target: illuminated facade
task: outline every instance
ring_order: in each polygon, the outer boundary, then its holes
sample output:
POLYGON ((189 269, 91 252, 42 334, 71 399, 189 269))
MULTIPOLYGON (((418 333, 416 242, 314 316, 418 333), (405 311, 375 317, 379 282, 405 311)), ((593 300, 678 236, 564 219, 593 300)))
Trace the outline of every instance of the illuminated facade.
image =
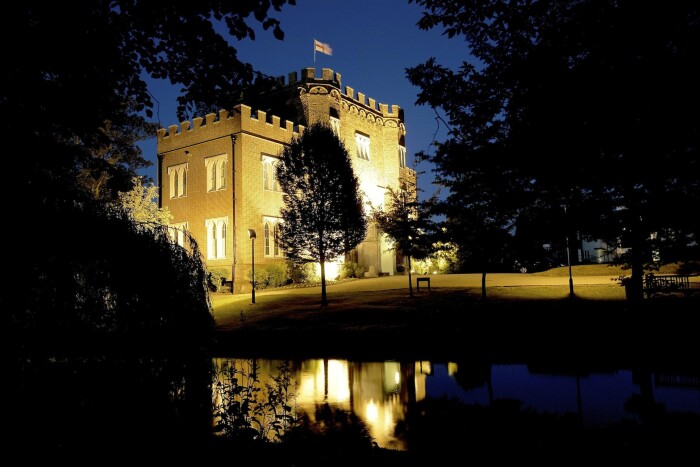
MULTIPOLYGON (((253 249, 256 268, 285 261, 277 241, 283 196, 276 181, 274 166, 283 148, 308 125, 319 121, 327 123, 334 129, 349 151, 365 200, 376 206, 385 204, 387 188, 399 189, 403 184, 416 182, 416 172, 406 166, 404 111, 395 105, 380 104, 347 86, 341 92, 341 75, 325 68, 319 78, 314 68, 306 68, 300 80, 296 72, 289 74, 287 82, 280 78, 276 90, 257 99, 253 106, 242 104, 229 111, 224 110, 159 130, 157 136, 159 200, 162 207, 167 207, 172 214, 173 241, 183 242, 185 229, 196 240, 209 268, 218 268, 233 284, 235 293, 249 291, 253 249), (247 229, 256 230, 257 240, 251 245, 247 229)), ((347 258, 378 274, 395 274, 396 256, 386 238, 371 224, 365 239, 347 258)))

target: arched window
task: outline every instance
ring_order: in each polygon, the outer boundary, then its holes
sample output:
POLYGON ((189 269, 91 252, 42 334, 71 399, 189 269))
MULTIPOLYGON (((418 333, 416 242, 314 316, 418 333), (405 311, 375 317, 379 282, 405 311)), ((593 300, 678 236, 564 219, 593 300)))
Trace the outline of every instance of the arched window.
POLYGON ((280 257, 279 240, 279 225, 280 224, 276 223, 274 224, 273 237, 274 251, 273 255, 276 257, 280 257))
POLYGON ((228 227, 228 217, 220 217, 222 218, 211 219, 207 219, 205 223, 207 234, 207 259, 211 260, 216 259, 226 259, 226 239, 228 227))
POLYGON ((213 221, 210 225, 209 230, 208 253, 208 259, 217 259, 217 252, 216 229, 216 223, 213 221))
POLYGON ((217 156, 209 157, 204 160, 206 169, 207 191, 210 192, 217 191, 225 189, 226 183, 226 164, 227 158, 226 154, 218 155, 217 156))
POLYGON ((187 174, 188 164, 186 163, 168 167, 167 172, 170 179, 170 199, 182 197, 186 196, 187 192, 187 174))
POLYGON ((272 156, 262 155, 263 169, 263 186, 264 190, 271 191, 280 191, 280 187, 276 177, 276 166, 278 162, 277 158, 272 156))
POLYGON ((280 239, 280 225, 281 219, 274 217, 264 217, 264 257, 278 258, 283 256, 279 241, 280 239))
POLYGON ((356 144, 356 156, 361 159, 370 160, 370 137, 361 133, 356 132, 355 136, 356 144))
POLYGON ((330 108, 330 114, 329 118, 330 126, 336 136, 340 137, 340 121, 339 117, 338 110, 334 108, 330 108))
POLYGON ((217 258, 225 258, 226 245, 227 225, 225 222, 221 221, 219 222, 220 228, 220 234, 217 239, 217 258))
POLYGON ((172 241, 180 246, 184 246, 185 237, 185 233, 188 229, 188 222, 181 222, 183 223, 170 224, 169 233, 172 241))
POLYGON ((217 189, 224 189, 225 187, 225 172, 226 162, 225 160, 221 160, 219 164, 218 185, 217 189))

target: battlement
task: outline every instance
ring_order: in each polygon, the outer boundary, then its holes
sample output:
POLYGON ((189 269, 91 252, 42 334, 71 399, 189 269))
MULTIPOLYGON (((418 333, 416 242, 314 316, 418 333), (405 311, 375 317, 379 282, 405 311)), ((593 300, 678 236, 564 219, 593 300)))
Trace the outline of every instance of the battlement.
POLYGON ((394 118, 403 119, 399 105, 391 105, 391 111, 388 104, 379 103, 378 106, 375 98, 369 98, 363 93, 357 92, 350 86, 345 86, 345 93, 341 89, 341 73, 335 73, 332 69, 326 68, 321 68, 321 77, 316 77, 316 68, 310 67, 301 70, 301 75, 298 75, 296 71, 288 74, 286 85, 284 76, 277 77, 277 84, 281 87, 299 85, 304 85, 319 84, 330 85, 336 88, 344 98, 370 109, 380 114, 385 118, 394 118))
POLYGON ((303 127, 287 120, 282 121, 280 117, 258 110, 254 110, 245 104, 238 104, 231 112, 223 109, 216 113, 211 113, 201 117, 197 117, 191 121, 184 121, 179 124, 170 125, 167 129, 161 127, 157 132, 157 142, 159 146, 163 145, 168 148, 159 149, 162 151, 194 143, 196 141, 203 141, 237 133, 241 131, 246 131, 257 134, 264 134, 272 138, 282 141, 290 141, 292 137, 303 131, 303 127))

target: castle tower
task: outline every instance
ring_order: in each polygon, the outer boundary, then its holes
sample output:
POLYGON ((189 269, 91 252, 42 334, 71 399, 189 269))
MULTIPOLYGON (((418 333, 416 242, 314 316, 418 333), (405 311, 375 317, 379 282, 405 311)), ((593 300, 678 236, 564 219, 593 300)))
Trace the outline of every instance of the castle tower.
MULTIPOLYGON (((172 228, 174 241, 184 242, 184 236, 178 233, 186 230, 195 238, 210 270, 232 282, 235 294, 250 291, 250 273, 254 246, 256 271, 275 264, 284 266, 284 256, 275 241, 283 200, 274 176, 274 165, 284 147, 309 124, 319 121, 330 124, 345 144, 367 200, 376 206, 384 204, 387 187, 399 188, 404 183, 415 183, 416 175, 405 163, 405 129, 403 111, 395 105, 380 104, 349 87, 341 92, 341 75, 325 67, 317 77, 315 68, 306 68, 298 78, 297 72, 290 73, 287 82, 279 77, 277 89, 228 111, 211 114, 159 130, 157 135, 158 179, 161 206, 168 207, 173 215, 172 228), (247 229, 255 230, 257 238, 252 247, 247 229)), ((394 274, 396 270, 396 254, 374 225, 370 225, 367 236, 348 259, 368 269, 372 267, 378 274, 394 274)))

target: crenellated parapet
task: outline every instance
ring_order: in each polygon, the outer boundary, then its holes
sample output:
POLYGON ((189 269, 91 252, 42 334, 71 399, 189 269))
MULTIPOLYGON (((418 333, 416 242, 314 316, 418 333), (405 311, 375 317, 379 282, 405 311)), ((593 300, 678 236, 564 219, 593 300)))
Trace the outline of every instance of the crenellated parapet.
POLYGON ((221 110, 217 113, 211 113, 201 117, 196 117, 189 121, 184 121, 179 124, 171 125, 166 129, 162 128, 157 131, 157 141, 159 152, 163 152, 238 133, 243 131, 262 135, 283 142, 288 142, 304 128, 274 115, 267 115, 265 111, 255 110, 244 104, 238 104, 232 111, 221 110))
POLYGON ((354 114, 361 115, 378 124, 399 127, 403 125, 404 118, 400 106, 377 103, 376 99, 369 97, 349 86, 345 86, 344 91, 341 87, 341 75, 328 68, 322 68, 320 77, 316 75, 316 68, 310 67, 301 70, 300 75, 295 72, 288 73, 286 84, 284 77, 277 77, 277 84, 281 87, 290 87, 295 86, 301 88, 301 93, 318 94, 329 94, 340 101, 344 109, 354 114))

